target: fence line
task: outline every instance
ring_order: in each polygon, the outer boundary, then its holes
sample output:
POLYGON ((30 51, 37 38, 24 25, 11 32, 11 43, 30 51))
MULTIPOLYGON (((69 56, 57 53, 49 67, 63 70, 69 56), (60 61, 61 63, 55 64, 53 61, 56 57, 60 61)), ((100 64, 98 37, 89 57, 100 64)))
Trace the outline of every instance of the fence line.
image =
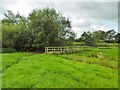
MULTIPOLYGON (((45 53, 48 54, 53 54, 54 53, 59 54, 72 53, 78 52, 83 50, 83 47, 80 46, 66 46, 62 47, 45 47, 45 53)), ((85 47, 84 45, 84 49, 85 48, 88 46, 85 47)))

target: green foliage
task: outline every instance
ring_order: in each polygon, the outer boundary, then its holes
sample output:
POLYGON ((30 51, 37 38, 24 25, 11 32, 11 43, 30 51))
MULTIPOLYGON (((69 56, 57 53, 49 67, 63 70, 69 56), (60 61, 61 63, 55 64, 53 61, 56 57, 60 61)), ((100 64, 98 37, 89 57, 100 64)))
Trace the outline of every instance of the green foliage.
POLYGON ((28 33, 30 33, 30 37, 29 34, 27 37, 29 38, 29 42, 28 44, 30 45, 32 41, 32 45, 31 48, 35 48, 34 47, 38 50, 38 49, 42 49, 46 46, 59 46, 68 45, 68 42, 73 41, 75 36, 74 32, 71 29, 71 22, 66 18, 61 15, 62 14, 57 13, 55 9, 45 8, 47 9, 39 10, 33 10, 33 11, 30 15, 29 13, 28 22, 29 20, 28 25, 28 33))
POLYGON ((13 48, 3 48, 2 51, 2 53, 12 53, 17 51, 13 48))
POLYGON ((116 41, 116 44, 119 40, 118 41, 119 33, 115 34, 117 33, 113 30, 109 30, 105 32, 106 31, 99 30, 98 31, 90 32, 91 31, 85 32, 83 33, 80 38, 76 39, 77 42, 84 42, 84 45, 91 46, 98 46, 98 43, 103 43, 104 42, 111 43, 115 43, 116 41))
POLYGON ((7 10, 9 11, 4 15, 6 16, 2 21, 2 47, 5 48, 14 48, 15 49, 16 42, 15 44, 15 42, 19 34, 19 32, 23 30, 22 28, 24 28, 25 22, 24 24, 25 19, 24 16, 20 16, 20 15, 18 12, 15 16, 14 12, 13 14, 12 11, 11 11, 7 10))
POLYGON ((12 24, 8 25, 7 24, 3 22, 2 25, 2 44, 3 48, 9 48, 7 47, 14 48, 15 40, 15 36, 17 31, 21 29, 20 25, 16 25, 12 24))
POLYGON ((18 12, 16 15, 10 11, 9 11, 5 14, 6 18, 3 19, 3 33, 3 47, 9 47, 14 48, 18 51, 44 51, 44 47, 47 46, 57 46, 72 45, 72 41, 73 42, 75 37, 75 33, 71 30, 71 22, 68 18, 64 17, 54 9, 46 8, 47 9, 37 10, 33 10, 33 12, 29 14, 28 18, 27 19, 23 16, 21 16, 18 12))
POLYGON ((114 30, 110 30, 106 32, 106 36, 107 34, 106 39, 106 40, 110 40, 108 41, 114 40, 115 36, 115 32, 116 33, 114 30))
POLYGON ((7 13, 4 13, 5 17, 2 21, 2 22, 7 24, 8 25, 15 24, 13 25, 20 24, 23 22, 23 21, 25 17, 20 15, 19 13, 15 14, 11 11, 9 10, 7 10, 7 13))
POLYGON ((97 43, 98 48, 99 47, 104 47, 102 48, 107 47, 105 48, 109 47, 107 48, 111 47, 109 48, 114 47, 118 47, 120 45, 117 43, 107 43, 103 42, 105 43, 97 43))
POLYGON ((82 35, 84 41, 84 45, 89 46, 96 46, 97 40, 93 34, 89 31, 86 33, 85 31, 82 35))
POLYGON ((117 33, 115 37, 116 42, 119 43, 120 43, 120 33, 117 33))
POLYGON ((84 63, 80 62, 76 62, 69 60, 67 60, 57 55, 36 54, 31 54, 23 53, 25 54, 19 53, 16 53, 12 54, 4 54, 2 55, 3 59, 3 63, 4 71, 2 74, 2 82, 3 88, 117 88, 118 86, 118 71, 116 70, 100 66, 89 64, 84 63))
POLYGON ((106 39, 106 32, 101 30, 97 30, 99 31, 94 31, 93 34, 95 39, 98 40, 99 43, 101 39, 101 41, 106 39))

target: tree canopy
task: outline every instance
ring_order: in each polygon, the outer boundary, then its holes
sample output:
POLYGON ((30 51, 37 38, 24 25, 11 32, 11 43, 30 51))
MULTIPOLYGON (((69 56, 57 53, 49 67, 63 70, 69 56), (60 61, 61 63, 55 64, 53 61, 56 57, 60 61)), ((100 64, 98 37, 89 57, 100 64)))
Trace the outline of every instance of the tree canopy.
POLYGON ((100 30, 92 32, 89 31, 87 32, 84 31, 80 38, 79 37, 76 41, 80 42, 84 42, 84 45, 91 46, 97 46, 98 43, 103 43, 104 42, 109 43, 113 43, 117 42, 115 43, 119 42, 119 35, 120 37, 119 33, 116 33, 115 30, 111 29, 113 30, 109 30, 105 32, 105 31, 100 30))
POLYGON ((6 25, 13 25, 23 27, 21 28, 16 28, 17 30, 16 34, 14 36, 14 48, 19 51, 44 51, 44 47, 47 46, 60 46, 71 45, 75 37, 75 33, 72 31, 71 26, 71 22, 68 18, 64 17, 54 9, 48 8, 44 8, 46 9, 37 9, 32 11, 27 18, 26 18, 18 13, 15 15, 10 11, 9 10, 7 14, 5 14, 6 18, 4 18, 3 22, 6 23, 8 24, 6 25))

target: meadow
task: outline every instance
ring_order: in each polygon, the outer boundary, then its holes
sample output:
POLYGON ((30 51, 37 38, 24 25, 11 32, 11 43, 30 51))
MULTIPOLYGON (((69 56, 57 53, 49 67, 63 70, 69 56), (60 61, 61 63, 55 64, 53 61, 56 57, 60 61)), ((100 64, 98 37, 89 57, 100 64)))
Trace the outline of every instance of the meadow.
POLYGON ((90 64, 100 65, 103 66, 115 69, 118 69, 118 48, 114 47, 110 48, 111 47, 101 47, 97 48, 88 48, 84 50, 81 51, 81 52, 73 54, 59 55, 66 59, 71 60, 77 61, 78 62, 82 62, 90 64))
POLYGON ((89 48, 74 54, 53 54, 27 53, 23 53, 19 52, 15 53, 8 53, 2 54, 2 87, 5 88, 117 88, 118 86, 118 69, 117 71, 118 65, 118 53, 117 48, 111 48, 107 49, 103 48, 89 48))

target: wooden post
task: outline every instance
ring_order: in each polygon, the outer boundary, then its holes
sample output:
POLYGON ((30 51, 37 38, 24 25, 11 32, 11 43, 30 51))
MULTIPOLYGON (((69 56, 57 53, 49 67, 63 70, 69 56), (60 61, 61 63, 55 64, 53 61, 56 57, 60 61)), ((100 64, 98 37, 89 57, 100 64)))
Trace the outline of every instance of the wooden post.
POLYGON ((47 50, 48 47, 45 47, 45 53, 47 54, 48 53, 47 50))
POLYGON ((60 53, 62 53, 62 46, 60 49, 60 53))
POLYGON ((45 54, 46 52, 46 46, 45 48, 45 54))
POLYGON ((53 51, 55 54, 55 48, 54 46, 54 51, 53 51))

